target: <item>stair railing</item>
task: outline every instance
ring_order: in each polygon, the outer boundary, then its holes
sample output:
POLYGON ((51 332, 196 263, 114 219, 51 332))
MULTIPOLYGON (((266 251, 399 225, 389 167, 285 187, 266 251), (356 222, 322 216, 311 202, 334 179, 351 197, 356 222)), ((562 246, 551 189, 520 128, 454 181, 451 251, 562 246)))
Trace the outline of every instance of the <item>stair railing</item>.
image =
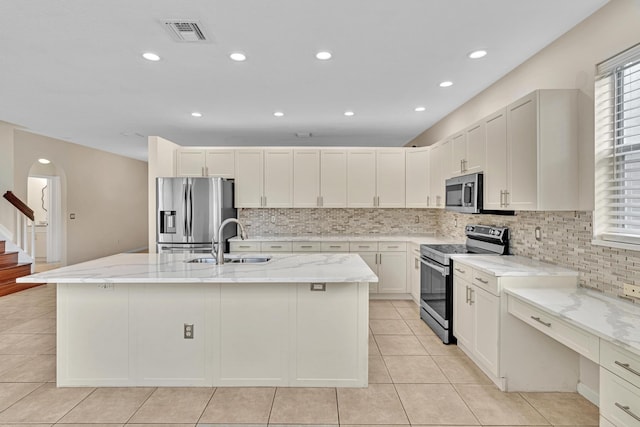
POLYGON ((29 220, 31 227, 30 244, 30 255, 34 261, 35 259, 35 222, 34 211, 30 208, 15 195, 10 191, 8 191, 2 196, 16 208, 16 230, 14 239, 14 243, 24 251, 29 253, 26 249, 27 247, 28 228, 29 220))

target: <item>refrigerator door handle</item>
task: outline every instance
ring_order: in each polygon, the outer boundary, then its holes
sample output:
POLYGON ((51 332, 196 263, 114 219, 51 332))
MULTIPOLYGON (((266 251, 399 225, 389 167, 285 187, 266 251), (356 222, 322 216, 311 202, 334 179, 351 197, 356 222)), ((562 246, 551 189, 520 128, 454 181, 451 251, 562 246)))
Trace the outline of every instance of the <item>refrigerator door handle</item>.
POLYGON ((183 185, 183 201, 182 199, 184 210, 183 209, 184 215, 184 219, 183 223, 184 227, 184 233, 185 237, 189 235, 188 226, 187 205, 187 199, 188 183, 185 182, 183 185))
POLYGON ((192 237, 193 225, 193 183, 190 183, 189 186, 189 236, 192 237))

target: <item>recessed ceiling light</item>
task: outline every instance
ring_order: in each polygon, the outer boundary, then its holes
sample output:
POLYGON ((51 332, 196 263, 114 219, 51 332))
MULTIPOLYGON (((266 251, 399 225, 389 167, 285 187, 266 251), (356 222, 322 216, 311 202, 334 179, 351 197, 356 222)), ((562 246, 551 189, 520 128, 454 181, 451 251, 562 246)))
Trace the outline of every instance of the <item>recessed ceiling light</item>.
POLYGON ((50 160, 49 160, 45 158, 41 158, 37 160, 39 161, 38 162, 42 164, 49 164, 51 163, 50 160))
POLYGON ((354 116, 355 113, 352 111, 346 111, 345 110, 344 115, 349 117, 354 116))
POLYGON ((444 81, 439 84, 440 87, 449 87, 453 85, 454 84, 450 81, 444 81))
POLYGON ((477 50, 468 54, 468 57, 472 59, 478 59, 483 57, 487 55, 487 51, 483 50, 477 50))
POLYGON ((330 52, 326 51, 321 51, 316 54, 316 58, 320 60, 328 60, 332 58, 332 54, 330 52))
POLYGON ((160 60, 160 56, 154 53, 150 52, 146 52, 142 55, 144 59, 151 61, 158 61, 160 60))
POLYGON ((284 113, 280 111, 277 111, 272 114, 276 117, 283 117, 284 115, 284 113))
POLYGON ((422 112, 426 110, 426 107, 422 106, 419 106, 414 108, 414 111, 418 112, 422 112))
POLYGON ((198 112, 193 112, 192 111, 191 116, 199 118, 202 117, 202 113, 198 112))
POLYGON ((246 59, 246 55, 240 52, 234 52, 229 55, 232 60, 239 62, 245 61, 246 59))

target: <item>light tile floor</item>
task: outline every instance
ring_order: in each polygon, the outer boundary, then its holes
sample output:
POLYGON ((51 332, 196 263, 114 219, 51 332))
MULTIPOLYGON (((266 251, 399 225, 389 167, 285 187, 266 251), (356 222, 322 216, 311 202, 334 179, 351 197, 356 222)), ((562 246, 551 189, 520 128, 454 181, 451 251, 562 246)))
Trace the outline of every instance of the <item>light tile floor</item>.
POLYGON ((245 388, 55 388, 55 286, 47 285, 0 298, 0 427, 17 425, 46 426, 57 424, 70 426, 181 426, 234 424, 257 425, 342 425, 346 426, 419 425, 515 426, 520 425, 598 425, 598 409, 576 393, 502 393, 492 383, 456 346, 445 346, 419 318, 417 307, 410 301, 370 301, 369 387, 365 389, 345 388, 281 388, 267 387, 245 388))

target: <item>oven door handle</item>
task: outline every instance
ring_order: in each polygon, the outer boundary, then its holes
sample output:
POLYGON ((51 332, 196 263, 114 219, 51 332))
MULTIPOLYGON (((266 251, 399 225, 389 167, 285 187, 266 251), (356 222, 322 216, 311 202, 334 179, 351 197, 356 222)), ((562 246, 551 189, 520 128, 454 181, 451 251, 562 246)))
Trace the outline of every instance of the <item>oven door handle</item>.
POLYGON ((428 267, 433 269, 439 272, 442 276, 446 276, 449 275, 449 267, 443 267, 427 262, 422 258, 421 257, 420 262, 428 267))

